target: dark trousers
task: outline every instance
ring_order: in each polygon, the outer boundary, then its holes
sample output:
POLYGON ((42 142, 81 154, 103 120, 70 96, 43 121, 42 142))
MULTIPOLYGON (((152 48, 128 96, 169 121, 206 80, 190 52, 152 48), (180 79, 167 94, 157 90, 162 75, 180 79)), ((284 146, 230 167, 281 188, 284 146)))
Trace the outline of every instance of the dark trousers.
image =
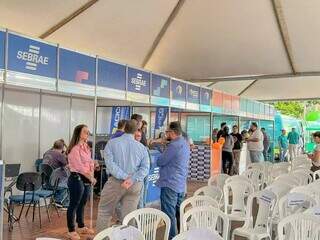
POLYGON ((232 152, 222 151, 222 165, 223 173, 228 174, 230 175, 231 173, 232 168, 233 164, 233 156, 232 152))
POLYGON ((90 193, 90 184, 86 183, 86 185, 82 180, 80 176, 75 174, 71 174, 68 180, 68 185, 70 196, 70 201, 69 206, 67 212, 67 223, 69 232, 71 232, 75 231, 75 217, 79 228, 85 227, 84 222, 84 209, 90 193))
POLYGON ((164 188, 161 188, 160 198, 161 202, 161 210, 168 215, 171 221, 170 231, 169 236, 169 240, 170 240, 177 235, 177 230, 180 231, 180 206, 182 202, 184 199, 184 192, 182 193, 177 193, 171 189, 166 187, 162 187, 164 188))

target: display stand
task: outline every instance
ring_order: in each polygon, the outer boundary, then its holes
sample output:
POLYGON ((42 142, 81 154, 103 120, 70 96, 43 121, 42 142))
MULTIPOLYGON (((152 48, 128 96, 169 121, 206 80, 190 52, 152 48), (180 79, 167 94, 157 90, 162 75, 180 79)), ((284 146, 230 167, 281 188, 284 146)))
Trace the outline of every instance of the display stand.
POLYGON ((252 163, 251 162, 249 151, 247 149, 247 143, 243 143, 243 145, 240 153, 239 168, 239 174, 241 175, 247 168, 248 164, 252 163))
POLYGON ((148 186, 147 191, 146 204, 149 205, 156 203, 160 201, 160 188, 157 186, 156 185, 157 180, 159 179, 159 168, 156 163, 161 154, 160 152, 155 150, 151 150, 150 153, 150 168, 148 178, 148 186))
POLYGON ((220 173, 221 173, 222 153, 222 145, 219 143, 213 143, 211 149, 211 176, 214 176, 220 173))

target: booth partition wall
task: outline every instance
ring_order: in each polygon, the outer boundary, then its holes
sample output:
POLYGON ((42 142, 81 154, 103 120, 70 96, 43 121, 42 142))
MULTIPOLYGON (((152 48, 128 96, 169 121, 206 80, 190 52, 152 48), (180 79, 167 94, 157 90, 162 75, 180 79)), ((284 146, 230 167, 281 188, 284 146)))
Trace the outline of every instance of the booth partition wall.
POLYGON ((1 93, 3 96, 3 109, 1 117, 2 125, 2 134, 3 138, 2 145, 2 159, 4 159, 6 164, 13 163, 21 163, 21 171, 35 171, 35 160, 42 157, 45 152, 52 147, 54 141, 58 139, 62 138, 68 143, 71 137, 73 129, 76 125, 84 123, 88 126, 91 132, 93 131, 94 107, 94 103, 93 99, 89 99, 71 96, 65 96, 37 91, 8 88, 2 88, 1 93))

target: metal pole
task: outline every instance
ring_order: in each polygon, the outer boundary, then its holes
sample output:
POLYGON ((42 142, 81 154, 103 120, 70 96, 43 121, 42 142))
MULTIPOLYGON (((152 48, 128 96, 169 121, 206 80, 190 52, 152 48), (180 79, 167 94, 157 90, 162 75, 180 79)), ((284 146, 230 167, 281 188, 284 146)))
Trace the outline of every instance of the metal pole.
MULTIPOLYGON (((93 160, 95 160, 95 154, 96 136, 96 125, 97 107, 97 88, 98 70, 97 72, 98 66, 98 57, 96 57, 96 65, 95 78, 96 82, 95 87, 94 102, 94 106, 93 125, 93 135, 92 152, 93 160)), ((92 230, 93 226, 93 187, 91 187, 90 200, 90 227, 92 230)))
POLYGON ((40 160, 41 156, 40 158, 41 152, 41 123, 42 107, 42 91, 40 88, 39 104, 39 116, 38 131, 38 157, 40 160))

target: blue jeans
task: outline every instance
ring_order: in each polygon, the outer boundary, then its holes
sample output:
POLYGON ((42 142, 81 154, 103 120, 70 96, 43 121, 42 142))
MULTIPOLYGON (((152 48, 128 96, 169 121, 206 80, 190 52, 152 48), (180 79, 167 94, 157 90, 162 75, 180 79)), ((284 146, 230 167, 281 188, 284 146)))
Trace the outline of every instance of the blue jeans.
POLYGON ((280 149, 280 161, 282 162, 286 160, 286 157, 288 150, 287 148, 284 148, 280 149))
POLYGON ((164 213, 168 215, 171 221, 170 231, 169 236, 169 240, 170 240, 177 235, 177 229, 180 230, 180 206, 183 200, 185 195, 184 192, 180 193, 178 193, 169 188, 165 187, 163 187, 162 186, 160 195, 161 205, 161 209, 164 213))
POLYGON ((55 195, 55 201, 56 203, 60 203, 63 207, 67 207, 69 206, 70 198, 69 194, 68 189, 67 187, 58 187, 58 188, 55 195))
POLYGON ((142 188, 141 190, 140 197, 138 205, 138 209, 143 208, 144 208, 146 204, 146 200, 148 191, 148 186, 149 182, 148 180, 148 176, 144 178, 142 188))
POLYGON ((67 224, 69 232, 71 232, 75 231, 75 219, 77 223, 79 228, 83 228, 85 226, 84 221, 84 211, 86 203, 89 197, 91 188, 90 184, 84 183, 78 174, 71 174, 68 180, 68 186, 70 194, 70 203, 67 212, 67 224))

